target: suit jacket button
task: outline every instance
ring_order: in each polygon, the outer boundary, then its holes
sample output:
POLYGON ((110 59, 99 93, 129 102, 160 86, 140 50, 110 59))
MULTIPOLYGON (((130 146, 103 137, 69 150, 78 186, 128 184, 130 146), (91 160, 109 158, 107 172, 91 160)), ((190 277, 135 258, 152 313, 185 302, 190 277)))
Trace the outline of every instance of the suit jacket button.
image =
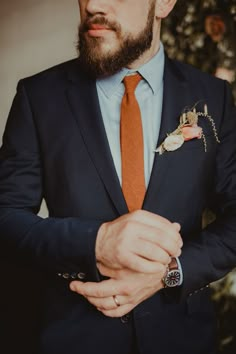
POLYGON ((129 322, 130 320, 130 315, 128 314, 125 315, 120 318, 120 319, 123 324, 125 324, 129 322))
POLYGON ((81 280, 84 280, 86 276, 86 274, 82 272, 80 272, 77 274, 77 278, 81 280))
POLYGON ((70 274, 68 273, 63 273, 62 276, 64 279, 69 279, 70 278, 70 274))
POLYGON ((77 280, 77 273, 71 273, 71 276, 70 274, 71 279, 75 280, 76 278, 77 280))

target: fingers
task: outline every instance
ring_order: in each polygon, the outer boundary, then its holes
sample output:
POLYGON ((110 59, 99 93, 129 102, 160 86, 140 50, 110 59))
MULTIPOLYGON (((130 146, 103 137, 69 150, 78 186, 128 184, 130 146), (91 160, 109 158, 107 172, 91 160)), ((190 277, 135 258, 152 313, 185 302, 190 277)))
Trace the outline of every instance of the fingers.
POLYGON ((141 258, 140 256, 130 253, 130 255, 128 254, 126 258, 124 256, 123 259, 124 266, 133 271, 141 273, 150 273, 155 274, 164 273, 166 269, 166 265, 163 264, 159 262, 151 261, 145 258, 141 258))
MULTIPOLYGON (((172 243, 178 247, 176 248, 180 248, 183 246, 183 242, 179 232, 180 232, 180 224, 176 223, 172 223, 166 219, 158 215, 148 212, 142 210, 131 213, 130 216, 125 216, 126 218, 123 223, 123 232, 127 235, 126 239, 131 238, 133 234, 138 237, 151 242, 156 243, 160 246, 160 240, 167 240, 170 242, 166 246, 168 252, 168 245, 171 247, 172 243)), ((169 255, 173 256, 177 256, 175 253, 177 249, 170 249, 169 255)))
POLYGON ((135 306, 134 304, 125 304, 125 305, 115 308, 117 309, 106 310, 98 308, 98 311, 102 312, 105 316, 115 318, 121 317, 127 314, 133 310, 135 306))
MULTIPOLYGON (((163 278, 166 273, 167 267, 167 265, 163 265, 158 263, 158 264, 154 265, 153 269, 148 268, 149 271, 145 272, 138 272, 136 269, 124 268, 120 270, 116 270, 109 268, 108 268, 102 264, 99 264, 99 270, 102 275, 106 276, 115 280, 119 280, 128 282, 128 284, 133 285, 134 285, 134 276, 136 280, 138 279, 142 281, 144 279, 149 279, 151 284, 152 283, 156 281, 155 280, 159 279, 160 280, 163 278)), ((128 289, 127 284, 124 288, 126 289, 126 294, 128 293, 128 289)), ((133 289, 131 289, 131 294, 133 294, 133 289)), ((148 267, 150 262, 147 262, 148 267)), ((133 268, 135 268, 135 264, 134 263, 133 268)), ((154 263, 156 262, 152 262, 152 264, 154 263)), ((139 263, 138 266, 139 268, 139 263)))
POLYGON ((180 225, 177 223, 172 223, 168 220, 158 215, 143 210, 127 214, 111 222, 103 224, 99 230, 97 237, 95 253, 97 261, 105 265, 108 269, 120 270, 126 268, 136 271, 145 273, 162 272, 164 266, 169 263, 171 257, 179 257, 181 253, 181 248, 183 244, 180 234, 180 225))
POLYGON ((95 283, 91 282, 87 283, 83 283, 78 281, 70 282, 70 288, 73 292, 77 292, 79 294, 83 296, 94 306, 101 312, 106 316, 111 317, 120 317, 126 314, 132 310, 136 305, 133 303, 127 303, 130 301, 130 297, 126 295, 122 296, 123 295, 117 295, 117 291, 121 289, 120 287, 116 287, 112 280, 106 280, 108 281, 103 281, 99 283, 95 283), (113 297, 115 295, 120 306, 118 306, 113 297))
POLYGON ((135 243, 133 247, 137 249, 136 254, 137 254, 147 259, 160 262, 164 264, 168 264, 170 260, 170 257, 176 257, 180 256, 181 252, 182 243, 180 243, 177 237, 176 232, 169 233, 165 230, 154 228, 149 227, 145 236, 142 235, 138 238, 142 241, 135 243))
POLYGON ((141 272, 161 272, 164 266, 170 263, 172 257, 179 257, 181 253, 181 248, 178 242, 174 236, 168 236, 166 232, 160 229, 158 231, 156 228, 139 225, 139 232, 140 236, 132 238, 132 237, 126 239, 117 246, 117 252, 116 254, 119 260, 124 267, 141 272))
POLYGON ((105 281, 98 284, 96 283, 84 283, 76 281, 70 284, 70 289, 82 295, 95 307, 106 316, 111 317, 120 317, 126 314, 132 310, 135 306, 135 304, 131 304, 127 303, 129 299, 127 296, 115 295, 120 306, 118 306, 113 297, 114 296, 100 297, 100 295, 110 294, 113 291, 106 289, 106 283, 103 289, 105 281), (87 294, 89 294, 99 295, 98 297, 93 295, 91 296, 87 294))
MULTIPOLYGON (((179 233, 181 228, 180 224, 175 222, 173 223, 171 222, 167 219, 159 215, 143 210, 139 210, 128 214, 129 220, 134 221, 136 221, 145 225, 160 229, 162 229, 166 231, 173 229, 179 233)), ((181 239, 180 234, 179 237, 181 239)))
POLYGON ((139 225, 141 238, 157 244, 160 245, 160 241, 164 240, 162 241, 168 240, 170 244, 176 245, 176 247, 180 248, 183 246, 183 242, 181 237, 177 228, 180 228, 179 224, 171 224, 167 225, 167 224, 160 223, 159 226, 144 226, 139 225), (145 231, 143 230, 146 229, 145 231))
MULTIPOLYGON (((87 300, 98 309, 101 311, 105 311, 117 309, 119 307, 116 303, 113 296, 111 298, 111 296, 109 297, 102 298, 92 297, 87 297, 87 300)), ((121 297, 116 295, 117 298, 119 302, 120 306, 122 306, 121 297)))
POLYGON ((113 279, 105 280, 99 283, 89 282, 85 283, 78 281, 74 281, 70 283, 70 289, 75 292, 83 296, 94 306, 105 315, 111 317, 121 317, 129 312, 140 303, 154 294, 162 288, 161 277, 159 280, 155 273, 155 275, 148 275, 127 271, 128 278, 121 280, 113 279))
POLYGON ((104 276, 111 278, 119 279, 120 278, 120 274, 124 272, 125 271, 124 269, 122 270, 118 269, 120 270, 110 268, 101 263, 97 263, 97 267, 101 275, 102 274, 104 276))
POLYGON ((87 282, 85 283, 77 281, 74 281, 70 283, 70 289, 75 292, 87 298, 90 297, 95 297, 99 298, 112 297, 113 295, 125 293, 120 283, 119 284, 116 280, 110 279, 98 283, 92 282, 87 282))
POLYGON ((171 225, 171 222, 167 219, 161 216, 148 211, 142 210, 138 210, 128 214, 126 215, 132 220, 144 223, 144 224, 149 225, 154 227, 160 225, 158 224, 163 223, 167 225, 171 225))
POLYGON ((137 243, 135 244, 133 249, 135 254, 148 260, 161 263, 164 265, 168 265, 170 263, 171 259, 168 250, 165 249, 160 247, 160 245, 154 244, 150 242, 144 242, 142 243, 137 243))

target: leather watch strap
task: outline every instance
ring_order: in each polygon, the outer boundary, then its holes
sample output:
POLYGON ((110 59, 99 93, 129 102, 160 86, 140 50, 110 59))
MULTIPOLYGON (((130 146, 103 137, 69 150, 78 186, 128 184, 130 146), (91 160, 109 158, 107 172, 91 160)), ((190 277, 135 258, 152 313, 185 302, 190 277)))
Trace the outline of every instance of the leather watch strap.
POLYGON ((168 269, 171 270, 177 270, 179 268, 178 265, 176 258, 173 257, 171 260, 171 261, 168 266, 168 269))

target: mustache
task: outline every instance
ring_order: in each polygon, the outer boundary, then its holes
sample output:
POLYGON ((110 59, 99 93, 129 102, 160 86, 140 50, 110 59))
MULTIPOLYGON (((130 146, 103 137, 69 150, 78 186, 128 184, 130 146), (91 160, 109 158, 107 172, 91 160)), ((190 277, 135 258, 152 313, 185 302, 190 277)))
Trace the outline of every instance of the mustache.
POLYGON ((96 17, 89 19, 85 20, 80 26, 80 32, 86 32, 90 29, 92 25, 101 25, 107 28, 116 32, 120 32, 121 30, 121 29, 120 25, 113 21, 111 21, 102 16, 98 16, 100 17, 96 17))

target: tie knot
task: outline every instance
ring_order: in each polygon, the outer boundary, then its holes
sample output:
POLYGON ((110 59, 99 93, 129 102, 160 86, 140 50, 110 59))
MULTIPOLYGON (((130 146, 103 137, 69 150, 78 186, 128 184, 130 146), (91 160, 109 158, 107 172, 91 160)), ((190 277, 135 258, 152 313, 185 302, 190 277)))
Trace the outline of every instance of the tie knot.
POLYGON ((134 94, 136 88, 138 84, 142 79, 142 77, 139 73, 135 73, 137 74, 131 75, 126 76, 123 80, 125 87, 126 93, 129 93, 134 94))

